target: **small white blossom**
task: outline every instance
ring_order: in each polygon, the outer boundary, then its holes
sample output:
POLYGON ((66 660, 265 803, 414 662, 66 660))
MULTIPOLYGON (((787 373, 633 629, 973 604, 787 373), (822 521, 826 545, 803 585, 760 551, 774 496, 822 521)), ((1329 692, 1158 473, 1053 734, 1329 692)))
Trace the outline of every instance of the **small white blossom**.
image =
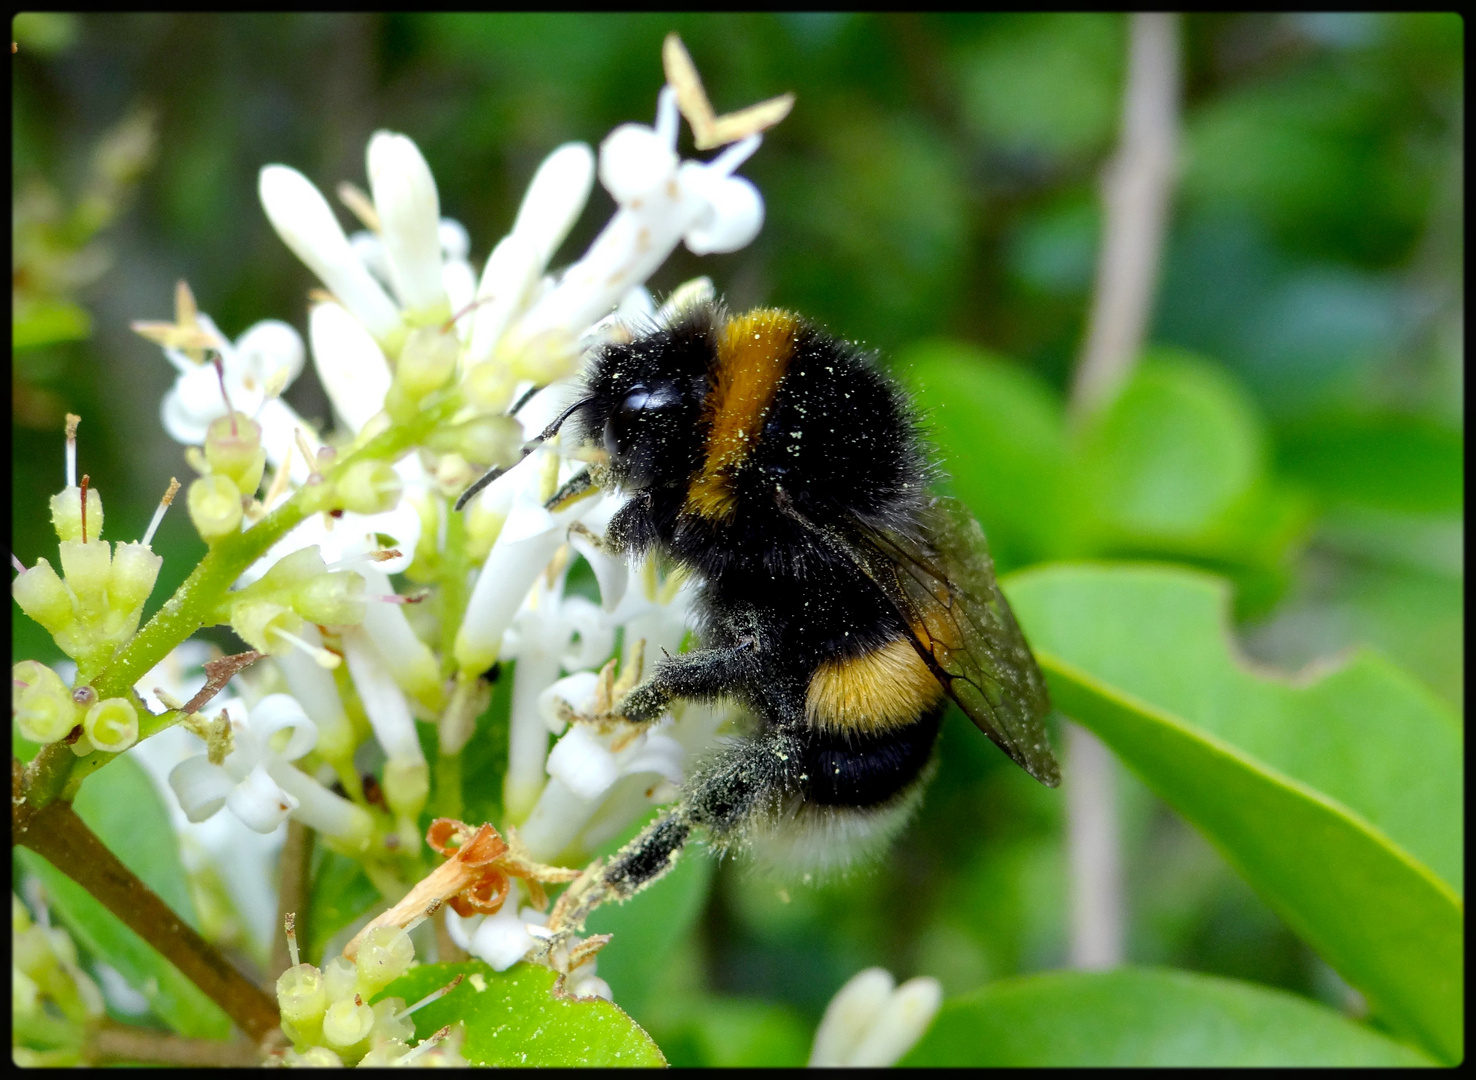
MULTIPOLYGON (((664 780, 674 785, 681 781, 687 752, 671 734, 672 721, 665 719, 636 729, 618 727, 603 733, 584 723, 573 724, 549 753, 546 767, 549 778, 519 834, 534 858, 552 859, 568 848, 592 822, 619 780, 636 776, 651 792, 664 780)), ((574 712, 588 712, 593 704, 596 677, 587 672, 558 681, 540 696, 546 723, 552 728, 562 727, 555 705, 559 701, 574 712)))
POLYGON ((351 844, 367 842, 372 826, 366 812, 336 795, 290 764, 315 747, 318 731, 299 704, 287 694, 271 694, 248 712, 237 702, 226 702, 220 707, 230 718, 233 747, 221 766, 213 765, 203 753, 179 763, 169 774, 169 783, 190 821, 201 822, 227 807, 251 829, 261 833, 271 832, 289 816, 297 816, 312 828, 351 844), (286 745, 276 746, 273 735, 287 731, 286 745))
POLYGON ((825 1011, 815 1037, 809 1065, 813 1067, 880 1067, 895 1064, 922 1038, 942 1004, 942 986, 932 977, 917 977, 897 986, 892 975, 882 968, 869 968, 858 973, 837 992, 825 1011))

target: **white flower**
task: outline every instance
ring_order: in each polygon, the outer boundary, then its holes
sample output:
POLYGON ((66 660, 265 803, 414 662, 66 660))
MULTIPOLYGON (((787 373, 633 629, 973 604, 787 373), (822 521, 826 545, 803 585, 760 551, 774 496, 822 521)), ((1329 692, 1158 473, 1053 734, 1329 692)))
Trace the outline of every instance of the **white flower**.
POLYGON ((269 220, 285 244, 317 275, 331 293, 361 321, 377 339, 384 341, 400 329, 400 310, 352 247, 329 204, 315 186, 297 170, 281 165, 264 166, 259 176, 259 196, 269 220))
MULTIPOLYGON (((296 330, 284 322, 270 319, 254 324, 233 343, 221 333, 207 313, 193 315, 198 329, 215 339, 214 352, 219 355, 226 391, 233 409, 253 418, 261 425, 263 444, 273 465, 279 465, 295 428, 306 430, 306 424, 278 395, 298 377, 304 365, 304 346, 296 330)), ((212 361, 198 362, 181 349, 165 346, 163 352, 179 373, 173 387, 164 395, 160 417, 167 433, 180 444, 203 445, 210 423, 228 414, 221 388, 221 377, 212 361)))
MULTIPOLYGON (((682 778, 687 753, 671 733, 672 721, 664 719, 636 730, 619 728, 602 733, 585 723, 573 724, 549 753, 546 768, 550 777, 519 835, 535 859, 554 859, 588 827, 620 779, 637 776, 653 796, 664 781, 675 786, 682 778)), ((546 724, 555 730, 562 728, 555 705, 561 701, 573 711, 587 713, 592 707, 597 677, 587 671, 556 682, 539 697, 546 724)))
MULTIPOLYGON (((474 586, 454 647, 457 664, 463 671, 481 673, 498 659, 504 636, 538 576, 569 537, 569 526, 589 519, 601 530, 613 511, 609 495, 583 499, 552 513, 543 503, 578 468, 577 463, 560 460, 555 450, 544 444, 495 480, 477 497, 485 507, 505 520, 474 586)), ((559 399, 552 387, 528 404, 518 415, 526 433, 536 433, 544 415, 536 406, 559 399)), ((601 583, 615 589, 620 583, 620 572, 605 564, 601 583)))
POLYGON ((445 911, 448 934, 456 944, 498 971, 503 971, 520 961, 540 940, 528 928, 532 926, 542 928, 547 917, 529 906, 519 910, 514 896, 510 896, 502 908, 494 914, 462 917, 449 908, 445 911))
POLYGON ((917 977, 897 987, 891 974, 881 968, 867 968, 856 975, 839 990, 828 1006, 816 1033, 809 1066, 879 1067, 895 1064, 918 1042, 932 1022, 942 1002, 941 984, 931 977, 917 977))
MULTIPOLYGON (((273 880, 284 833, 280 828, 264 835, 248 827, 233 814, 217 814, 204 822, 191 822, 172 794, 168 778, 175 765, 198 754, 198 740, 181 727, 173 726, 137 744, 126 753, 149 774, 169 810, 181 844, 181 854, 187 870, 196 874, 211 870, 220 877, 229 898, 255 944, 265 955, 275 932, 277 897, 273 880)), ((219 652, 201 640, 191 639, 180 644, 136 684, 135 688, 154 712, 168 708, 154 694, 155 687, 179 702, 186 702, 206 684, 203 663, 219 652)), ((218 705, 207 706, 207 715, 221 711, 218 705)), ((241 709, 225 699, 227 709, 241 709)))
POLYGON ((220 706, 230 717, 233 748, 221 766, 213 765, 203 753, 179 763, 169 774, 169 783, 190 822, 204 821, 226 806, 251 829, 261 833, 271 832, 291 815, 321 832, 350 844, 366 843, 373 826, 366 812, 331 792, 290 764, 315 747, 318 731, 299 704, 287 694, 271 694, 247 713, 237 701, 220 706), (285 743, 278 746, 278 733, 286 733, 285 743))
POLYGON ((750 242, 763 225, 763 199, 751 183, 732 174, 760 146, 761 136, 753 135, 729 147, 710 162, 681 161, 676 151, 678 120, 675 92, 668 86, 661 91, 655 128, 629 123, 614 130, 601 145, 598 177, 621 208, 587 251, 517 325, 515 333, 520 344, 532 343, 545 334, 576 340, 583 329, 617 305, 628 291, 643 284, 682 241, 696 254, 735 251, 750 242))
POLYGON ((313 305, 309 318, 309 337, 316 370, 341 426, 356 435, 367 421, 382 410, 392 379, 389 364, 378 342, 359 320, 337 303, 324 302, 313 305))

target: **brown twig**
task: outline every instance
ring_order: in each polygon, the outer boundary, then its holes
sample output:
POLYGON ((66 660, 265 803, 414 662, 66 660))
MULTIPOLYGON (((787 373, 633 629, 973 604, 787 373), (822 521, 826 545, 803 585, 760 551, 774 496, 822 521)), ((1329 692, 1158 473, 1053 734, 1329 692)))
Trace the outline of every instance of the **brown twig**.
POLYGON ((1111 403, 1136 363, 1151 312, 1176 172, 1179 102, 1179 28, 1176 14, 1141 13, 1130 16, 1129 57, 1121 142, 1103 177, 1104 223, 1093 302, 1083 354, 1076 370, 1071 399, 1072 411, 1078 421, 1111 403))
POLYGON ((12 840, 36 852, 73 879, 183 973, 258 1045, 280 1033, 278 1011, 273 999, 244 976, 175 913, 107 848, 65 801, 55 800, 36 810, 25 797, 24 772, 18 760, 13 758, 12 840))
MULTIPOLYGON (((279 903, 275 928, 283 928, 290 913, 299 928, 299 947, 305 954, 307 946, 304 933, 307 927, 307 908, 309 896, 309 881, 313 836, 310 830, 297 819, 289 819, 280 861, 279 903)), ((272 954, 267 973, 270 980, 274 981, 291 963, 286 934, 274 933, 272 954)))
POLYGON ((118 1024, 108 1023, 97 1031, 89 1041, 88 1054, 91 1062, 96 1064, 129 1063, 215 1067, 249 1067, 261 1065, 263 1053, 256 1045, 244 1040, 232 1042, 187 1038, 118 1024))
POLYGON ((263 654, 255 651, 249 651, 206 662, 204 668, 207 678, 206 685, 190 699, 180 710, 182 715, 187 716, 197 711, 222 690, 235 675, 261 658, 263 654))
MULTIPOLYGON (((1103 177, 1104 224, 1093 303, 1085 343, 1073 384, 1070 411, 1077 426, 1110 405, 1125 384, 1137 360, 1150 319, 1176 171, 1179 103, 1179 26, 1177 14, 1132 14, 1121 142, 1103 177)), ((1114 967, 1123 962, 1125 906, 1117 808, 1115 762, 1109 750, 1087 730, 1071 723, 1066 732, 1068 855, 1070 874, 1070 961, 1074 967, 1091 970, 1114 967)))

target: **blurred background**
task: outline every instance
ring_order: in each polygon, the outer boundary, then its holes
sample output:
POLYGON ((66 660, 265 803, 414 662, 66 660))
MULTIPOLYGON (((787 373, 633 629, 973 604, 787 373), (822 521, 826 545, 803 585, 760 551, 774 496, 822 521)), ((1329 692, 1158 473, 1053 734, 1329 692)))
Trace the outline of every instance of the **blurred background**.
MULTIPOLYGON (((322 186, 364 181, 364 145, 379 127, 410 134, 435 170, 444 212, 468 226, 476 263, 505 232, 537 162, 566 139, 597 144, 616 123, 653 118, 663 35, 680 31, 720 112, 792 89, 798 105, 743 170, 765 194, 768 222, 749 249, 700 261, 681 250, 651 282, 656 294, 706 272, 735 307, 783 304, 875 349, 917 391, 957 492, 982 520, 1003 572, 1062 557, 1154 558, 1210 568, 1233 580, 1240 645, 1252 659, 1293 672, 1364 645, 1389 656, 1457 710, 1462 706, 1463 26, 1455 15, 1188 16, 1184 21, 1181 165, 1146 360, 1115 409, 1084 431, 1062 413, 1091 298, 1101 226, 1100 175, 1119 135, 1127 23, 1116 15, 868 16, 831 14, 750 16, 103 16, 21 15, 13 22, 13 549, 29 563, 53 544, 44 500, 63 485, 63 414, 81 413, 80 466, 105 495, 111 537, 139 536, 169 478, 188 469, 157 420, 173 372, 156 348, 127 330, 130 319, 169 319, 179 277, 229 337, 268 317, 304 326, 310 275, 274 236, 255 199, 259 167, 293 164, 322 186)), ((619 1002, 651 1029, 673 1062, 757 1063, 801 1058, 824 1002, 861 966, 939 977, 949 994, 1065 962, 1066 928, 1062 807, 953 714, 923 812, 882 868, 819 887, 779 889, 730 864, 692 858, 641 901, 607 916, 631 944, 599 960, 619 1002)), ((1129 908, 1128 959, 1268 982, 1356 1011, 1360 1004, 1196 834, 1126 778, 1121 792, 1129 908)), ((159 605, 204 551, 179 512, 162 525, 159 605)), ((577 258, 614 206, 599 189, 556 263, 577 258)), ((13 608, 17 657, 55 658, 50 641, 13 608)), ((286 394, 305 417, 327 418, 327 402, 309 374, 286 394)))

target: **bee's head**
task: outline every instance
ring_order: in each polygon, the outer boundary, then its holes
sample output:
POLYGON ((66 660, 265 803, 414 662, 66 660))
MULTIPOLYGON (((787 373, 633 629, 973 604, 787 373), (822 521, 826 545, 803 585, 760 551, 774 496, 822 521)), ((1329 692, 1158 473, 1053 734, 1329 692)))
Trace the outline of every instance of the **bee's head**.
POLYGON ((700 308, 686 314, 677 324, 641 335, 627 343, 608 345, 594 360, 586 377, 586 400, 571 419, 575 432, 586 442, 601 446, 608 453, 612 476, 620 485, 637 490, 686 484, 701 462, 703 436, 700 429, 716 335, 712 311, 700 308))

